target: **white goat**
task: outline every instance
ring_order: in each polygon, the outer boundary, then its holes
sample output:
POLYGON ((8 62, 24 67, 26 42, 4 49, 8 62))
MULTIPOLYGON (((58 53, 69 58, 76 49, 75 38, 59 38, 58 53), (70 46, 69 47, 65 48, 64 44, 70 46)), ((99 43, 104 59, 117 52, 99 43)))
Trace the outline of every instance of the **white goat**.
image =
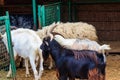
MULTIPOLYGON (((14 46, 13 45, 14 55, 15 60, 17 55, 23 57, 25 59, 26 75, 27 76, 29 76, 28 61, 29 59, 30 61, 30 63, 34 73, 35 80, 36 80, 40 79, 43 71, 43 63, 42 50, 40 48, 41 43, 42 45, 42 41, 39 37, 35 32, 35 31, 28 29, 18 28, 20 29, 14 30, 11 31, 12 42, 14 46), (39 56, 40 60, 39 75, 37 70, 36 68, 35 61, 39 56)), ((6 34, 4 34, 3 36, 2 34, 3 40, 4 42, 7 47, 7 43, 6 34)), ((11 73, 11 67, 10 65, 10 69, 7 75, 7 77, 10 77, 11 73)))
MULTIPOLYGON (((54 38, 60 45, 68 49, 79 50, 85 50, 83 49, 90 50, 95 50, 95 51, 103 53, 103 54, 105 58, 105 53, 104 55, 105 51, 106 50, 110 50, 111 49, 109 45, 105 44, 101 45, 99 44, 95 41, 94 41, 87 39, 66 39, 64 38, 60 35, 55 35, 54 38)), ((106 63, 106 58, 105 61, 106 63)))
POLYGON ((103 50, 110 50, 110 46, 105 44, 103 45, 102 46, 95 41, 94 41, 87 39, 66 39, 60 35, 55 35, 54 38, 58 43, 66 48, 74 49, 75 50, 81 50, 85 49, 94 50, 100 52, 103 50))

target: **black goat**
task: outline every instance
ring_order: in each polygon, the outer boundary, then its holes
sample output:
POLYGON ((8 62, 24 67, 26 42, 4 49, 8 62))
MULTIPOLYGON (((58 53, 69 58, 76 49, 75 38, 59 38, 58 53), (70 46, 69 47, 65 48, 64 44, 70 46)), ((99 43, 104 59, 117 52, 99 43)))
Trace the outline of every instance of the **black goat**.
POLYGON ((104 61, 104 56, 101 54, 95 51, 87 50, 74 50, 66 49, 61 46, 53 39, 51 41, 50 37, 47 37, 43 39, 43 45, 42 43, 41 48, 43 51, 44 56, 47 55, 48 57, 49 53, 50 53, 52 57, 55 62, 56 68, 58 72, 59 77, 58 75, 59 80, 67 80, 68 77, 69 79, 70 80, 75 80, 75 78, 83 79, 94 80, 105 80, 105 71, 106 63, 104 61))

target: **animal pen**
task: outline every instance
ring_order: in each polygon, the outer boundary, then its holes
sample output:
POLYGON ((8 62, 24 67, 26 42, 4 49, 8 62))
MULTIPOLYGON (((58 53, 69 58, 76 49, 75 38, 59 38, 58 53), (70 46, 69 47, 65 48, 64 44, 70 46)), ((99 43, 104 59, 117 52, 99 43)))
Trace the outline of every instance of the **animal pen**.
POLYGON ((6 80, 6 76, 7 74, 1 74, 5 72, 6 73, 8 72, 9 68, 9 64, 11 64, 12 72, 12 77, 14 80, 16 73, 16 69, 15 65, 13 52, 11 40, 10 27, 9 14, 7 11, 5 16, 0 16, 0 28, 1 32, 0 30, 1 34, 6 32, 7 35, 8 47, 7 49, 6 47, 2 40, 2 37, 0 37, 0 74, 1 72, 0 79, 2 80, 6 80))
POLYGON ((97 0, 98 1, 94 0, 91 1, 87 0, 83 1, 85 0, 78 1, 74 0, 68 0, 66 4, 64 0, 61 0, 59 4, 60 6, 60 14, 59 12, 59 8, 58 11, 56 10, 57 13, 53 13, 58 15, 53 16, 51 12, 47 13, 45 10, 49 9, 51 7, 49 5, 45 6, 47 5, 38 5, 38 20, 39 24, 42 24, 39 26, 46 26, 51 23, 54 22, 56 22, 57 20, 55 19, 56 17, 57 16, 58 21, 66 22, 68 21, 71 22, 78 22, 80 21, 89 23, 95 26, 95 27, 97 31, 98 41, 99 39, 100 43, 105 43, 110 44, 112 49, 108 52, 111 53, 119 53, 120 51, 119 47, 120 45, 120 37, 116 35, 118 35, 120 34, 119 32, 120 30, 119 25, 120 20, 118 16, 119 16, 119 10, 120 12, 119 6, 115 4, 119 4, 120 2, 116 0, 103 0, 105 1, 97 0), (47 7, 48 6, 49 6, 49 8, 47 7), (67 4, 67 8, 66 6, 67 4), (63 13, 65 14, 62 14, 63 13))
MULTIPOLYGON (((7 33, 8 49, 9 52, 7 52, 7 49, 5 45, 2 40, 2 36, 0 39, 1 40, 0 43, 1 43, 0 46, 1 51, 0 54, 1 54, 0 59, 0 74, 2 73, 6 73, 2 75, 0 75, 0 79, 5 80, 9 79, 7 80, 17 79, 17 80, 21 79, 21 76, 16 75, 21 73, 21 70, 19 73, 19 70, 16 74, 16 68, 14 58, 13 51, 12 46, 13 48, 11 41, 10 26, 10 22, 8 12, 6 12, 6 16, 1 16, 0 19, 1 20, 0 23, 0 30, 3 35, 5 33, 5 29, 7 33), (11 66, 12 70, 12 74, 11 78, 6 78, 7 73, 9 69, 9 64, 13 65, 11 66)), ((40 26, 44 27, 45 26, 50 25, 51 23, 60 21, 60 2, 57 3, 45 5, 38 5, 38 15, 40 26), (50 15, 47 15, 48 14, 50 15)), ((32 0, 33 6, 34 26, 35 27, 37 28, 36 15, 36 4, 35 0, 32 0)), ((29 80, 31 80, 34 78, 29 78, 29 80)), ((24 75, 23 73, 22 75, 24 75)), ((31 77, 33 77, 32 75, 31 77)), ((19 65, 19 62, 18 63, 19 65)))
POLYGON ((38 25, 42 27, 47 26, 53 23, 54 22, 60 22, 60 2, 57 3, 45 5, 38 5, 38 20, 40 25, 38 25))
MULTIPOLYGON (((89 23, 95 26, 99 40, 101 43, 105 43, 110 44, 111 48, 112 48, 110 52, 111 53, 119 53, 120 51, 119 46, 120 48, 120 26, 119 28, 120 22, 120 7, 119 3, 120 1, 116 0, 90 0, 92 1, 86 0, 79 0, 81 1, 75 0, 71 0, 65 1, 68 3, 64 3, 64 1, 63 0, 59 0, 62 2, 52 3, 54 4, 37 5, 35 1, 37 0, 32 0, 33 5, 33 15, 34 25, 36 28, 37 29, 39 24, 40 27, 42 27, 46 26, 54 22, 60 21, 65 22, 69 21, 72 22, 77 22, 81 21, 89 23), (38 23, 37 21, 38 18, 38 23)), ((119 73, 115 75, 119 75, 120 73, 116 71, 118 71, 120 70, 119 65, 116 65, 120 60, 119 56, 108 56, 108 65, 106 73, 110 73, 108 74, 107 75, 107 79, 105 80, 116 80, 120 78, 119 76, 115 76, 119 78, 112 78, 115 73, 117 73, 119 73), (114 70, 110 70, 111 67, 114 68, 112 67, 117 68, 114 70), (110 65, 112 64, 113 66, 110 65), (112 73, 113 71, 114 73, 112 73), (110 61, 112 62, 109 62, 110 61), (115 65, 117 66, 114 66, 115 65)), ((32 80, 33 79, 33 75, 29 78, 25 78, 25 70, 22 68, 17 70, 17 76, 16 73, 15 67, 11 70, 13 70, 13 79, 15 74, 17 80, 26 79, 32 80)), ((53 75, 55 75, 55 71, 51 71, 50 74, 48 69, 44 71, 46 72, 43 74, 42 80, 54 80, 57 78, 53 75), (50 78, 45 78, 50 76, 54 76, 50 78), (47 77, 46 74, 45 73, 48 73, 47 77)), ((2 72, 0 72, 0 74, 5 71, 5 79, 2 75, 0 75, 0 79, 4 78, 3 80, 6 80, 6 74, 8 71, 8 64, 5 64, 5 65, 1 67, 2 64, 4 63, 0 64, 0 68, 2 72), (4 67, 6 68, 3 68, 4 67)), ((26 13, 30 13, 32 12, 32 9, 31 8, 23 10, 26 7, 30 7, 31 6, 27 6, 23 7, 24 6, 21 6, 20 11, 24 12, 26 10, 26 13), (30 9, 31 11, 29 11, 30 9)), ((0 53, 1 55, 4 51, 6 53, 2 55, 8 55, 6 51, 7 51, 3 42, 0 42, 2 48, 1 49, 2 52, 0 53)), ((6 63, 10 63, 9 62, 8 58, 12 56, 8 56, 6 62, 6 63)), ((4 22, 6 18, 4 19, 0 17, 0 19, 4 20, 4 22)), ((0 59, 4 60, 3 59, 3 57, 0 57, 0 59)), ((28 1, 30 0, 26 0, 28 1)), ((18 6, 17 8, 19 8, 18 6)), ((18 14, 20 14, 19 12, 18 14)), ((16 11, 17 13, 17 10, 16 11)), ((7 28, 6 29, 7 31, 7 28)), ((5 58, 6 60, 6 57, 5 58)), ((14 61, 13 62, 14 64, 14 61)))
POLYGON ((71 13, 71 21, 79 22, 80 21, 86 22, 91 24, 94 25, 97 31, 98 40, 102 43, 105 43, 110 44, 110 45, 112 49, 108 52, 113 53, 119 53, 120 51, 119 46, 120 48, 120 36, 118 36, 120 31, 120 26, 119 28, 120 22, 120 18, 119 20, 120 16, 119 18, 120 14, 119 12, 120 10, 120 5, 119 7, 120 1, 116 0, 90 0, 92 1, 87 0, 83 0, 79 1, 75 0, 71 0, 71 8, 70 6, 71 10, 70 9, 71 13))

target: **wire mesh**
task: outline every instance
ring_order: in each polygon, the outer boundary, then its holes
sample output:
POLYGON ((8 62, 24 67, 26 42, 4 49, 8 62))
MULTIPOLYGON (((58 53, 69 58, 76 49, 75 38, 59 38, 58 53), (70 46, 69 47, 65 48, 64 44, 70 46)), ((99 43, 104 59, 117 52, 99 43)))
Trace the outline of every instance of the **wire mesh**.
MULTIPOLYGON (((7 80, 6 76, 9 69, 10 59, 10 57, 7 51, 7 49, 3 41, 2 42, 2 37, 0 37, 0 80, 7 80)), ((0 21, 0 33, 3 34, 5 33, 5 21, 0 21)), ((9 78, 9 80, 10 80, 10 79, 9 78)))
POLYGON ((39 24, 40 23, 42 27, 52 24, 53 22, 57 22, 60 21, 60 2, 52 4, 50 4, 41 6, 40 4, 38 7, 38 18, 40 18, 39 20, 39 24))
POLYGON ((46 26, 53 23, 53 22, 57 22, 58 20, 58 14, 57 13, 59 9, 59 5, 57 3, 56 5, 52 5, 48 6, 45 7, 45 21, 46 25, 45 23, 46 26))
POLYGON ((5 30, 5 21, 1 20, 3 21, 0 21, 0 33, 4 34, 5 30))
POLYGON ((7 80, 6 76, 9 69, 9 65, 11 64, 12 75, 11 73, 10 77, 11 75, 11 79, 14 78, 15 78, 16 70, 14 61, 14 57, 13 52, 11 39, 10 28, 9 14, 7 10, 6 12, 6 16, 0 16, 0 80, 7 80), (6 37, 7 41, 7 44, 5 40, 5 44, 4 42, 2 38, 3 38, 2 35, 3 34, 6 32, 6 35, 7 39, 6 37), (8 48, 7 46, 8 44, 8 48))

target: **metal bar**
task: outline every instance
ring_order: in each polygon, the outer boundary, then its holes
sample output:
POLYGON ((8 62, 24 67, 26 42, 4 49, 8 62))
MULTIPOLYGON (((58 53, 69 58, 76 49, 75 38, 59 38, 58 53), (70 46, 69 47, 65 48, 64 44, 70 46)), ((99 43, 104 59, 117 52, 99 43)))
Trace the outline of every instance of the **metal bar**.
POLYGON ((49 6, 56 5, 60 4, 62 2, 56 2, 58 3, 47 4, 49 5, 44 5, 45 7, 49 6))
POLYGON ((2 16, 1 15, 0 20, 4 20, 8 18, 7 16, 2 16))
POLYGON ((32 0, 32 3, 33 7, 32 5, 33 9, 33 14, 34 26, 37 30, 38 28, 37 24, 36 11, 36 0, 32 0))
POLYGON ((42 28, 42 21, 41 16, 42 18, 41 9, 41 5, 38 5, 38 23, 40 28, 42 28))
POLYGON ((57 21, 60 21, 60 2, 57 7, 57 21))
POLYGON ((58 21, 60 21, 60 3, 62 2, 57 2, 59 3, 49 4, 45 6, 46 5, 38 6, 38 15, 39 23, 41 24, 42 28, 52 23, 53 21, 53 20, 57 22, 58 21), (52 15, 52 11, 55 11, 54 15, 53 13, 52 15), (49 12, 48 13, 48 11, 49 11, 49 12), (48 19, 49 19, 49 20, 48 21, 48 19))
POLYGON ((45 18, 45 6, 43 6, 41 7, 42 15, 42 26, 43 28, 46 24, 44 23, 46 23, 45 18))
POLYGON ((11 38, 10 27, 9 14, 7 10, 6 13, 6 17, 5 21, 6 29, 7 36, 8 48, 10 56, 10 62, 12 70, 12 77, 15 78, 16 74, 16 69, 15 64, 13 51, 11 38))

